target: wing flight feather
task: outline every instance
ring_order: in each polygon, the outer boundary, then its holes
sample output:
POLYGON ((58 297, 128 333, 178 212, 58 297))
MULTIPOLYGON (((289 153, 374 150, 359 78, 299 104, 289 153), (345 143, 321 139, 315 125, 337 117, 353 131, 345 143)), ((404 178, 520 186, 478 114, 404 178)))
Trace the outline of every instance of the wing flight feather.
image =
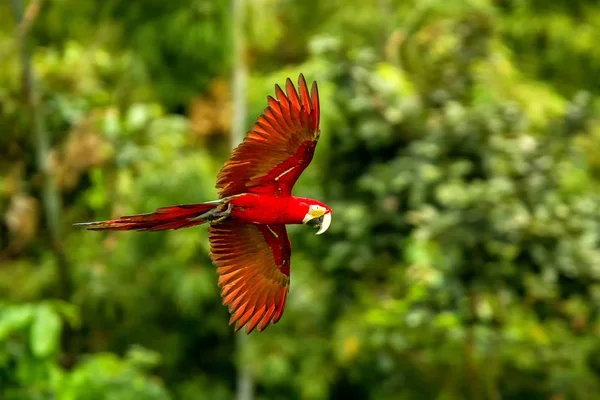
POLYGON ((209 229, 209 238, 211 246, 211 256, 217 268, 223 303, 228 306, 231 314, 230 324, 235 324, 236 331, 245 326, 248 334, 256 328, 261 332, 271 323, 276 323, 281 317, 285 307, 290 281, 290 267, 291 245, 284 225, 263 225, 241 224, 231 220, 220 224, 212 225, 209 229))
POLYGON ((275 98, 268 96, 266 109, 259 117, 245 139, 234 151, 219 173, 216 186, 221 198, 241 193, 251 192, 278 195, 290 195, 294 184, 313 158, 315 148, 320 135, 319 126, 320 110, 317 83, 313 82, 310 92, 303 75, 299 75, 298 92, 289 78, 285 82, 285 93, 279 85, 275 85, 275 98))

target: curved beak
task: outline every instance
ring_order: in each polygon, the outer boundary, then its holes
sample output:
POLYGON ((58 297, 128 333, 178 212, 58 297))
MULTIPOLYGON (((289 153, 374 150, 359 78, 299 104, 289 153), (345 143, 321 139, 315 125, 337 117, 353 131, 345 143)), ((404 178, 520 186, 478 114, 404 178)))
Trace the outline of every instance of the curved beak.
POLYGON ((331 223, 331 213, 327 213, 318 219, 322 219, 320 227, 316 234, 317 235, 319 235, 327 231, 331 223))
POLYGON ((325 232, 329 227, 331 223, 331 213, 327 213, 320 216, 321 217, 316 217, 307 221, 306 224, 310 226, 316 227, 320 228, 319 229, 315 235, 319 235, 325 232))

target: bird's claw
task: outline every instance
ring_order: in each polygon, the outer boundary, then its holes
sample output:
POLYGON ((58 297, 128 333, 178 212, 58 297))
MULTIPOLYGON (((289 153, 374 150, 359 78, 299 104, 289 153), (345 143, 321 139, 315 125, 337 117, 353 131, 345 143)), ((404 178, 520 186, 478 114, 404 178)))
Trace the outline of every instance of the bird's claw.
POLYGON ((190 219, 192 221, 197 221, 202 220, 207 221, 213 224, 219 223, 229 217, 233 208, 233 205, 228 203, 226 205, 225 203, 220 205, 200 215, 190 219))
POLYGON ((224 220, 229 217, 233 208, 233 204, 227 204, 225 210, 221 211, 219 210, 223 207, 219 206, 217 209, 217 212, 215 213, 213 217, 215 219, 208 220, 213 224, 222 222, 224 220))

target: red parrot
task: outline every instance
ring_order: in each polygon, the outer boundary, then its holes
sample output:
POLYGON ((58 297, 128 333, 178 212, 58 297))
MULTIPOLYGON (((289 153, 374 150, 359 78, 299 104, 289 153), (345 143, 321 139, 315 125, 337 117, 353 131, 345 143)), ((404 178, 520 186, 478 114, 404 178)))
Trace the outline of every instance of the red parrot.
POLYGON ((286 230, 286 224, 305 224, 318 228, 317 235, 326 231, 331 223, 331 208, 315 199, 292 196, 292 189, 298 178, 311 161, 320 135, 320 109, 317 83, 313 82, 310 93, 304 77, 300 74, 297 92, 290 79, 286 79, 285 92, 275 84, 275 98, 268 96, 268 106, 219 172, 216 185, 219 196, 218 200, 203 203, 178 205, 159 208, 153 213, 125 216, 113 220, 75 224, 91 230, 126 230, 151 231, 186 228, 208 222, 211 257, 217 268, 218 280, 224 305, 228 306, 231 315, 230 324, 235 324, 235 332, 245 326, 247 333, 264 330, 269 324, 278 322, 284 311, 290 283, 290 267, 291 245, 286 230))

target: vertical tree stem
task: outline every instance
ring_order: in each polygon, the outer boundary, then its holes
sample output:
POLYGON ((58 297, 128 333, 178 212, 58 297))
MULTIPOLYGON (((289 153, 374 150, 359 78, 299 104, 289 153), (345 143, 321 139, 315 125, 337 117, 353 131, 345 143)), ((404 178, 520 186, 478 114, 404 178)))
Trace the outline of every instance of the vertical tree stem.
MULTIPOLYGON (((234 148, 243 140, 246 128, 247 112, 247 105, 246 94, 248 69, 246 63, 246 48, 244 24, 245 16, 245 0, 233 0, 232 4, 233 12, 233 44, 234 48, 233 83, 233 120, 231 136, 231 147, 234 148)), ((238 357, 238 369, 236 395, 237 400, 253 400, 253 390, 254 383, 252 374, 249 366, 245 365, 241 357, 245 353, 248 343, 249 337, 241 330, 236 336, 236 350, 238 357)))
POLYGON ((475 326, 475 322, 477 314, 477 294, 473 287, 472 281, 469 285, 468 295, 469 307, 469 315, 470 323, 467 329, 465 344, 466 380, 470 393, 470 398, 473 400, 477 400, 481 398, 480 378, 477 368, 476 339, 475 326))
POLYGON ((245 4, 245 0, 233 0, 233 41, 234 47, 233 84, 233 119, 231 139, 231 146, 233 150, 244 138, 246 131, 247 109, 247 101, 246 97, 248 73, 248 68, 246 64, 246 44, 244 28, 245 4))
POLYGON ((35 1, 30 4, 29 20, 25 21, 23 4, 22 0, 12 0, 13 14, 17 25, 16 40, 20 53, 22 68, 22 81, 24 97, 31 116, 31 130, 35 136, 36 156, 37 165, 42 177, 43 184, 42 191, 42 200, 46 222, 52 248, 56 259, 58 282, 58 296, 64 299, 68 299, 71 291, 69 267, 67 260, 61 245, 60 217, 62 208, 60 194, 54 177, 50 170, 49 161, 50 141, 46 127, 42 108, 37 90, 34 71, 32 66, 27 37, 28 28, 40 7, 40 1, 35 1))

